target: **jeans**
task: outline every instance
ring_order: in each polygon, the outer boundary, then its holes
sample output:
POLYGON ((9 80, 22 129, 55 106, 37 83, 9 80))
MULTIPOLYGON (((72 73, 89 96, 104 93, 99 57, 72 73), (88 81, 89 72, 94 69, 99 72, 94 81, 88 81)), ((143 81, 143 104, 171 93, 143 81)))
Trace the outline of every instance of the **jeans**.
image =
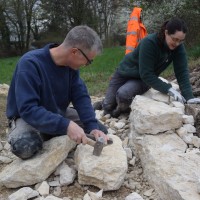
POLYGON ((149 90, 150 87, 145 84, 141 79, 123 77, 116 71, 113 75, 110 81, 108 88, 106 92, 105 98, 102 103, 103 109, 106 113, 110 113, 111 115, 112 111, 117 110, 119 114, 120 113, 127 112, 130 110, 130 103, 131 105, 133 99, 136 95, 140 95, 144 93, 149 90))
MULTIPOLYGON (((8 137, 8 141, 10 144, 12 153, 21 158, 24 159, 30 158, 40 150, 41 150, 43 146, 43 142, 50 139, 54 137, 56 137, 56 135, 51 135, 46 133, 42 133, 37 130, 30 125, 25 122, 22 118, 19 118, 15 120, 12 120, 10 124, 10 128, 8 137)), ((76 110, 72 108, 67 108, 66 114, 66 118, 70 119, 76 123, 84 129, 84 127, 79 118, 78 114, 76 110)), ((106 135, 107 133, 107 128, 102 124, 98 121, 99 129, 105 133, 106 135)))

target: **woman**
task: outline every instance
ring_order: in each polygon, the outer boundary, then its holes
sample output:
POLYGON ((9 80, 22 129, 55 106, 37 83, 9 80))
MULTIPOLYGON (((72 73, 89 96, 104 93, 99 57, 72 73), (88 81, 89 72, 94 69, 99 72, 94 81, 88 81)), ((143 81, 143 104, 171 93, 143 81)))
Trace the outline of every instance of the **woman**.
POLYGON ((162 24, 160 31, 157 33, 150 34, 142 40, 134 51, 126 55, 120 63, 110 82, 102 105, 105 113, 110 113, 112 117, 118 117, 120 113, 129 111, 131 102, 136 95, 140 95, 146 92, 151 87, 165 94, 172 96, 176 100, 182 103, 200 103, 200 99, 194 98, 189 80, 189 73, 185 49, 183 44, 186 36, 187 27, 184 21, 178 18, 174 18, 162 24), (173 65, 175 74, 181 93, 175 90, 170 83, 166 83, 157 77, 173 62, 173 65))

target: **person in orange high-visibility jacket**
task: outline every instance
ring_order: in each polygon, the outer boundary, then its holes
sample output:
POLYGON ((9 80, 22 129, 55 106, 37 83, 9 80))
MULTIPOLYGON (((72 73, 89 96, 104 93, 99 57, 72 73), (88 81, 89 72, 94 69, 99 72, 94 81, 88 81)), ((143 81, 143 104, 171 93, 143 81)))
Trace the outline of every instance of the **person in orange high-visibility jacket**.
POLYGON ((127 27, 126 45, 126 50, 125 54, 127 54, 133 51, 137 46, 141 39, 145 37, 147 35, 147 31, 143 23, 142 22, 141 18, 142 8, 136 7, 134 7, 129 19, 127 27))

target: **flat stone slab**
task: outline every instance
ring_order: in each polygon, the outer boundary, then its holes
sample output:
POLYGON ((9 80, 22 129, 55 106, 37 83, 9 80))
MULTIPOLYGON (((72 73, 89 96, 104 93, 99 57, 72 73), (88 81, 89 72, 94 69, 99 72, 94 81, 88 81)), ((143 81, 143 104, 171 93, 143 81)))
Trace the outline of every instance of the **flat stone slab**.
POLYGON ((50 176, 52 172, 54 172, 60 163, 66 158, 68 154, 76 145, 76 143, 69 139, 69 137, 65 135, 65 136, 56 137, 51 139, 51 140, 44 142, 43 149, 40 153, 37 154, 33 157, 29 159, 25 160, 18 158, 4 168, 0 174, 0 187, 4 186, 8 188, 17 188, 23 186, 32 185, 41 182, 45 180, 50 176))
POLYGON ((189 152, 185 153, 187 148, 186 144, 184 142, 177 134, 172 132, 168 133, 164 133, 156 135, 139 135, 132 130, 131 136, 132 135, 135 153, 137 153, 141 160, 145 176, 149 182, 152 186, 157 192, 160 196, 162 200, 200 200, 200 195, 198 192, 198 188, 200 176, 200 154, 198 153, 189 152))
POLYGON ((134 99, 131 105, 132 113, 131 111, 130 118, 131 124, 138 133, 143 134, 155 134, 166 131, 179 128, 182 126, 182 113, 180 113, 180 109, 175 107, 173 107, 165 103, 156 101, 147 97, 137 95, 134 99))

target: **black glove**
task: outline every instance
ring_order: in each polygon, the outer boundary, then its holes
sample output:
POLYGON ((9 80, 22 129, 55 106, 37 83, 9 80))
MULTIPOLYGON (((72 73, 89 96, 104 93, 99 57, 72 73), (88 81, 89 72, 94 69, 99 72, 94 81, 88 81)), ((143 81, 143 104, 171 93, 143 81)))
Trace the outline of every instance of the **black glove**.
POLYGON ((186 104, 186 100, 185 99, 179 92, 172 88, 171 87, 168 91, 168 95, 173 97, 174 99, 175 100, 180 102, 184 104, 185 102, 186 104))

